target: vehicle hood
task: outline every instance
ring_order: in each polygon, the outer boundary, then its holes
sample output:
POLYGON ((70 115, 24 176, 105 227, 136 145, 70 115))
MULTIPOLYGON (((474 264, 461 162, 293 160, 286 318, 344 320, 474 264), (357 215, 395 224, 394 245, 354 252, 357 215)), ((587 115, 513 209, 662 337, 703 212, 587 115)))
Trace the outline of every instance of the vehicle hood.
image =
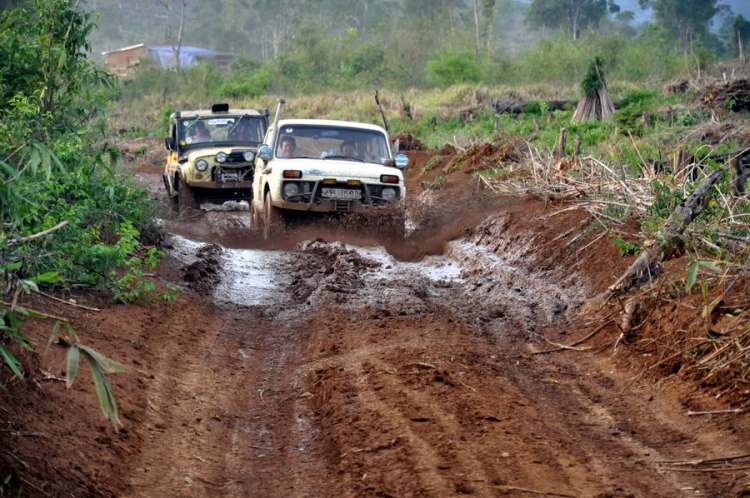
POLYGON ((403 181, 403 174, 398 168, 370 163, 364 163, 357 161, 352 161, 333 159, 326 160, 314 159, 277 159, 272 162, 273 169, 278 171, 279 175, 283 170, 301 170, 303 174, 303 178, 316 178, 333 177, 341 179, 349 178, 370 179, 374 179, 379 180, 381 175, 396 175, 403 181))
POLYGON ((258 146, 251 146, 234 145, 230 146, 222 146, 202 148, 187 152, 189 160, 194 160, 198 158, 209 156, 213 157, 219 152, 224 152, 229 155, 233 151, 250 151, 257 152, 258 146))

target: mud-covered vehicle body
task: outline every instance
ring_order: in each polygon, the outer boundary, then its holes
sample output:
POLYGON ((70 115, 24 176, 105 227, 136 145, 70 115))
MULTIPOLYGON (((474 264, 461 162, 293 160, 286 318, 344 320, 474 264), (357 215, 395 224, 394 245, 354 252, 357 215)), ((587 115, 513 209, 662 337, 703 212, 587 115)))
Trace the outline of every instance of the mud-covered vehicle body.
POLYGON ((362 211, 388 204, 402 203, 407 194, 401 169, 409 162, 403 153, 394 158, 387 133, 383 128, 369 124, 342 121, 303 119, 287 119, 276 122, 270 126, 257 158, 251 206, 252 226, 264 228, 264 234, 268 237, 274 226, 284 225, 286 215, 308 213, 346 213, 362 211))
POLYGON ((211 110, 183 111, 171 114, 169 136, 164 141, 169 152, 164 174, 164 183, 169 197, 182 208, 196 207, 199 202, 222 202, 233 199, 251 199, 255 157, 268 128, 269 110, 262 113, 249 109, 229 109, 228 104, 215 104, 211 110))

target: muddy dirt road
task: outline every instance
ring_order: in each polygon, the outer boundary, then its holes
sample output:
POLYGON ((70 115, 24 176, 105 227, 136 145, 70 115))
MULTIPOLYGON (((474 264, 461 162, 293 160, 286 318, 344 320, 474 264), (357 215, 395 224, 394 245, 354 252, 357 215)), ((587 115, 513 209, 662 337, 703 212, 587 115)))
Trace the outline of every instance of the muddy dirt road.
POLYGON ((501 209, 460 238, 444 244, 438 253, 400 262, 380 246, 345 245, 332 235, 310 241, 303 232, 282 243, 284 250, 250 248, 245 212, 202 211, 172 224, 171 253, 188 267, 186 277, 203 293, 214 317, 188 349, 165 344, 159 355, 157 380, 148 389, 147 426, 154 428, 135 463, 129 496, 449 496, 467 494, 482 496, 724 496, 732 482, 698 473, 665 471, 663 462, 707 455, 743 453, 743 442, 715 431, 695 431, 700 422, 688 418, 676 397, 629 384, 630 374, 614 370, 608 357, 575 352, 544 355, 532 354, 550 348, 543 337, 580 337, 595 327, 573 322, 574 312, 594 290, 594 284, 582 280, 585 264, 571 274, 533 260, 542 240, 512 214, 542 208, 532 205, 501 209))
MULTIPOLYGON (((41 417, 35 426, 19 407, 12 429, 46 434, 44 449, 31 438, 15 438, 13 453, 40 472, 26 475, 42 496, 125 496, 130 497, 423 496, 702 497, 743 496, 743 472, 700 472, 666 463, 750 453, 746 419, 732 426, 707 423, 705 418, 689 417, 679 385, 664 387, 632 380, 638 371, 615 366, 611 338, 586 342, 585 349, 536 354, 554 348, 549 342, 568 344, 596 330, 603 320, 581 321, 575 311, 589 297, 610 283, 626 264, 607 240, 585 232, 589 216, 529 199, 494 199, 461 212, 450 208, 442 218, 415 215, 415 232, 407 244, 304 228, 270 245, 261 244, 248 228, 248 211, 202 210, 167 222, 169 256, 155 278, 190 288, 177 303, 146 307, 103 306, 100 314, 61 308, 96 348, 132 366, 131 373, 113 377, 125 426, 116 436, 93 413, 91 387, 81 382, 68 394, 62 383, 42 380, 35 410, 41 417), (79 462, 73 470, 65 470, 70 459, 79 462), (60 403, 79 403, 62 411, 60 403)), ((158 185, 158 173, 139 173, 145 185, 158 185)))

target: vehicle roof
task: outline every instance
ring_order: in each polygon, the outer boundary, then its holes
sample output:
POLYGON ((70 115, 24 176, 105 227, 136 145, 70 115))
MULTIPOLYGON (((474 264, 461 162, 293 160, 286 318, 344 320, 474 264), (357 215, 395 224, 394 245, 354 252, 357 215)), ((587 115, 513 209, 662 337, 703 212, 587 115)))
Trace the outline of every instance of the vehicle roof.
MULTIPOLYGON (((209 110, 180 111, 180 118, 199 117, 207 117, 214 116, 218 117, 227 116, 244 115, 261 116, 261 113, 252 109, 230 109, 226 112, 215 113, 209 110)), ((176 118, 177 113, 173 113, 169 118, 176 118)))
POLYGON ((364 123, 348 121, 313 119, 286 119, 279 121, 279 126, 294 125, 308 125, 321 126, 344 127, 363 129, 382 132, 383 133, 387 133, 382 127, 375 125, 364 123))

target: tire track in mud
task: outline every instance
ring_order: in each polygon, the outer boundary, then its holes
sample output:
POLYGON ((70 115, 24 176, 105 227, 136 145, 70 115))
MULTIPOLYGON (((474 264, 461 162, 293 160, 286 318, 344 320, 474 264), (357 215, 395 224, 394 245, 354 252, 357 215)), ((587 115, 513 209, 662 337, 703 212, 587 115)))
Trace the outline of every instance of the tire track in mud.
MULTIPOLYGON (((298 366, 303 335, 298 333, 298 320, 291 328, 282 313, 274 317, 273 309, 260 305, 245 306, 227 300, 239 297, 224 274, 225 281, 218 284, 214 293, 221 301, 196 311, 206 315, 207 328, 196 330, 199 340, 190 348, 176 348, 168 344, 159 352, 155 370, 161 380, 152 385, 148 397, 148 417, 145 423, 154 429, 148 442, 142 450, 131 483, 133 497, 266 496, 291 496, 309 492, 319 496, 325 495, 325 483, 319 478, 326 474, 324 462, 316 456, 307 413, 297 396, 300 385, 292 374, 298 366)), ((241 287, 258 292, 245 300, 264 302, 276 294, 273 282, 252 277, 250 269, 231 276, 241 287)), ((196 255, 207 254, 206 246, 182 240, 174 250, 194 273, 200 274, 201 260, 194 261, 196 255)), ((195 312, 185 314, 177 326, 190 330, 198 328, 188 320, 195 312)), ((226 260, 233 255, 224 252, 224 267, 232 267, 226 260)), ((268 265, 263 265, 264 277, 268 276, 268 265)))
MULTIPOLYGON (((471 494, 478 496, 533 496, 520 489, 571 496, 702 496, 705 482, 696 476, 661 473, 655 462, 679 456, 683 441, 665 441, 664 433, 677 440, 688 437, 655 410, 610 395, 625 386, 609 378, 600 364, 579 358, 528 356, 529 345, 546 325, 561 322, 582 301, 583 289, 564 290, 541 273, 535 274, 466 241, 450 245, 449 252, 457 262, 437 257, 417 263, 398 263, 379 249, 354 249, 342 244, 311 241, 290 252, 223 252, 224 280, 217 285, 203 331, 188 349, 166 348, 160 354, 160 380, 151 388, 149 424, 156 430, 141 454, 133 480, 134 496, 449 496, 471 494)), ((703 452, 710 451, 711 438, 690 440, 703 452)), ((186 318, 174 326, 192 327, 186 318)))
MULTIPOLYGON (((308 364, 310 392, 320 436, 320 444, 338 477, 333 483, 335 496, 443 496, 465 494, 493 496, 505 491, 522 497, 524 489, 570 496, 701 496, 702 480, 686 475, 664 474, 656 464, 677 447, 655 449, 653 434, 669 428, 658 427, 644 439, 631 429, 630 412, 648 420, 651 414, 626 400, 606 400, 617 385, 590 362, 582 369, 576 359, 558 362, 528 355, 528 341, 541 326, 562 318, 580 302, 581 297, 516 268, 487 264, 486 258, 463 257, 474 260, 475 269, 461 274, 462 280, 437 282, 403 267, 391 273, 390 292, 386 292, 377 267, 342 245, 303 244, 299 271, 308 272, 310 267, 324 268, 305 281, 302 296, 313 317, 308 359, 321 358, 308 364), (600 378, 591 378, 591 372, 599 372, 600 378), (518 281, 527 287, 518 292, 518 281), (585 395, 579 384, 591 392, 585 395)), ((459 254, 472 254, 465 246, 459 254)))

